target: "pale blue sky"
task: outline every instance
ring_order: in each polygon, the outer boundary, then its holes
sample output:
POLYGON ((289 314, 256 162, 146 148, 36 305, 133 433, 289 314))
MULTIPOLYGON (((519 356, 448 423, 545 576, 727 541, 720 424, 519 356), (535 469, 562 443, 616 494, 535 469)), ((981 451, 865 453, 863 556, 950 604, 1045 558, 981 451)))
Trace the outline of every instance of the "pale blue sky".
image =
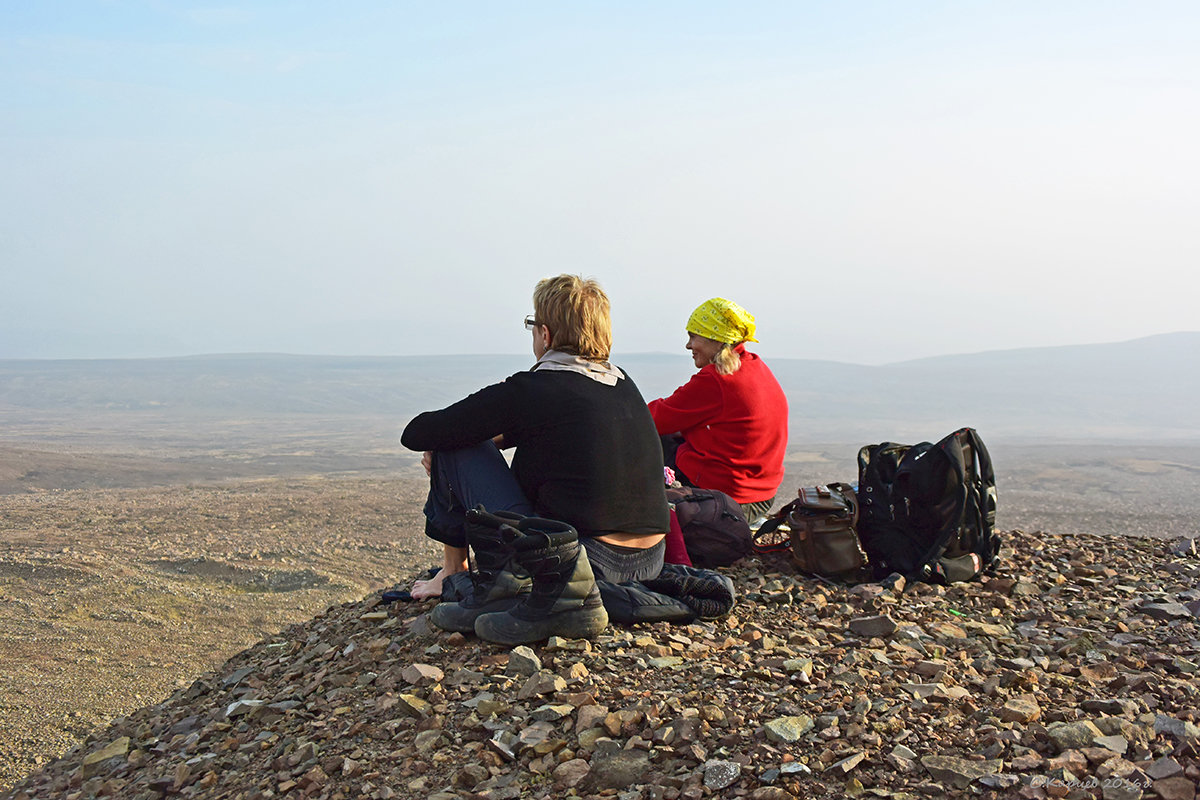
POLYGON ((736 2, 243 3, 227 6, 115 1, 0 4, 0 267, 0 357, 98 357, 258 351, 364 354, 526 352, 530 340, 520 325, 536 279, 568 270, 597 277, 613 297, 617 352, 682 350, 685 317, 706 296, 728 296, 758 315, 762 354, 878 363, 944 353, 1119 340, 1200 327, 1200 154, 1200 5, 1190 2, 736 2))

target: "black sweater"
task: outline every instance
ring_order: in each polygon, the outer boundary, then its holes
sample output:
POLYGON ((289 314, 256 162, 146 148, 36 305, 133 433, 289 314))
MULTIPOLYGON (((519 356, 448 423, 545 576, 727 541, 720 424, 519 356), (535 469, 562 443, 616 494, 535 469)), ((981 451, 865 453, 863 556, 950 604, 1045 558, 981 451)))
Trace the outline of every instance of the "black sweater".
POLYGON ((400 441, 412 450, 448 450, 471 446, 503 434, 506 446, 516 446, 512 467, 518 482, 539 515, 570 523, 584 536, 618 532, 637 534, 666 533, 670 522, 664 487, 661 446, 654 424, 637 386, 627 376, 612 387, 572 371, 542 370, 517 373, 499 384, 491 385, 444 409, 420 414, 407 425, 400 441))

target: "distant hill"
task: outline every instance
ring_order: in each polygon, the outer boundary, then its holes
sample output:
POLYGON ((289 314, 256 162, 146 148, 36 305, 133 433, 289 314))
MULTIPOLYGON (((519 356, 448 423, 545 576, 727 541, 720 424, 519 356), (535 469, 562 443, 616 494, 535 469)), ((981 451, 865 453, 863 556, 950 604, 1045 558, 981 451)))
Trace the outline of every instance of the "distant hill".
MULTIPOLYGON (((1000 351, 929 358, 879 366, 863 366, 829 361, 769 358, 769 363, 787 393, 791 405, 793 441, 825 442, 929 439, 966 424, 980 429, 988 440, 1200 440, 1200 331, 1162 335, 1119 343, 1000 351)), ((0 360, 0 421, 32 414, 85 414, 153 411, 181 418, 257 417, 284 414, 391 417, 401 420, 425 409, 440 407, 483 385, 529 366, 528 356, 345 357, 264 354, 118 360, 0 360)), ((694 371, 686 353, 671 354, 627 354, 617 358, 650 399, 670 392, 694 371)))
POLYGON ((794 432, 807 431, 806 439, 822 441, 813 427, 826 427, 832 432, 859 434, 858 439, 922 438, 959 425, 975 426, 992 438, 1038 439, 1165 440, 1200 439, 1200 331, 1160 335, 1120 343, 1008 350, 928 358, 875 367, 783 360, 770 362, 790 399, 794 432))

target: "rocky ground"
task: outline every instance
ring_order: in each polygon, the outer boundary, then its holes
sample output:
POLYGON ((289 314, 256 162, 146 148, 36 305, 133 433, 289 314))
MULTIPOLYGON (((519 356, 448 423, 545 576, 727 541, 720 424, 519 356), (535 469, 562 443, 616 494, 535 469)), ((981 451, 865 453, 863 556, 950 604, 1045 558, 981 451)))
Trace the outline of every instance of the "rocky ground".
POLYGON ((379 593, 340 605, 258 642, 167 698, 90 732, 80 744, 11 788, 5 798, 438 798, 642 798, 941 797, 1195 798, 1199 775, 1200 564, 1193 541, 1008 532, 1000 569, 989 580, 952 586, 832 585, 798 576, 785 560, 748 560, 729 570, 742 595, 728 619, 673 628, 660 625, 612 628, 592 642, 563 639, 510 650, 430 627, 427 603, 379 604, 379 593))
POLYGON ((157 702, 250 645, 335 604, 357 599, 436 559, 436 551, 420 534, 420 484, 415 481, 308 477, 129 489, 80 489, 0 494, 0 791, 120 715, 157 702))

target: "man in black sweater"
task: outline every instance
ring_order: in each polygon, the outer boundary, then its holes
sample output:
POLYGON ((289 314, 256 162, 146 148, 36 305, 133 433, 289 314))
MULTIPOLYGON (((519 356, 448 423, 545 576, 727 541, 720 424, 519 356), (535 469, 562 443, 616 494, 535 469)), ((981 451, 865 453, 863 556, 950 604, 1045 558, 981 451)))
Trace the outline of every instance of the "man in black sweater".
POLYGON ((443 567, 431 580, 416 582, 411 593, 416 600, 441 596, 443 579, 467 568, 466 510, 482 505, 489 511, 541 517, 572 525, 597 577, 616 583, 657 577, 663 564, 664 537, 669 525, 658 435, 642 397, 633 380, 607 361, 612 344, 609 299, 596 282, 567 274, 539 281, 533 295, 535 315, 526 319, 537 361, 531 369, 489 386, 442 410, 423 413, 408 423, 401 440, 409 449, 425 451, 423 461, 432 478, 426 509, 426 534, 446 545, 443 567), (499 450, 515 446, 511 471, 499 450))

